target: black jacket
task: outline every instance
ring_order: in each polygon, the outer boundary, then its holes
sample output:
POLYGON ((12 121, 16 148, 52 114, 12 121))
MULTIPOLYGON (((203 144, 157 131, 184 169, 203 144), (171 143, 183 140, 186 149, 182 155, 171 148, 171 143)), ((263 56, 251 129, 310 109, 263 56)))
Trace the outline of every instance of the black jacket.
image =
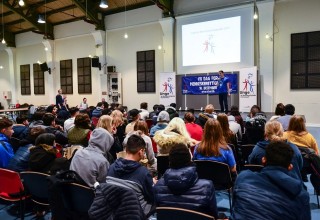
POLYGON ((198 178, 195 165, 182 168, 178 169, 167 169, 163 177, 157 183, 154 188, 155 194, 156 206, 165 206, 183 208, 205 213, 213 216, 217 219, 217 207, 215 195, 215 190, 212 181, 209 180, 199 179, 198 178))

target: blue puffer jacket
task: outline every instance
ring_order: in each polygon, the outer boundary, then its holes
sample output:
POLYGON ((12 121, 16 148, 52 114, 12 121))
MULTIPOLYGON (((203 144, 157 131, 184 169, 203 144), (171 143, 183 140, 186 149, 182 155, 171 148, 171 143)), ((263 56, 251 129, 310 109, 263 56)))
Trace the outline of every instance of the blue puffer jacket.
POLYGON ((96 117, 99 118, 101 116, 102 112, 103 109, 100 107, 96 107, 92 112, 92 117, 96 117))
POLYGON ((289 176, 287 169, 281 167, 271 166, 267 166, 260 172, 253 172, 249 170, 242 171, 238 176, 235 183, 233 194, 233 210, 231 219, 238 220, 245 220, 249 219, 253 220, 257 219, 272 220, 288 219, 303 220, 310 220, 311 218, 309 199, 309 193, 305 190, 301 181, 289 176))
POLYGON ((214 187, 212 181, 209 180, 199 179, 198 178, 195 165, 182 168, 178 169, 168 169, 165 173, 163 177, 157 183, 154 188, 157 206, 165 206, 183 208, 205 213, 212 215, 217 219, 217 207, 214 187))
POLYGON ((7 168, 9 161, 14 155, 14 153, 11 144, 10 144, 7 136, 1 133, 0 134, 0 168, 7 168))
POLYGON ((11 159, 9 163, 7 168, 14 171, 19 172, 25 171, 28 170, 29 166, 28 162, 29 162, 30 153, 29 148, 34 145, 30 144, 26 144, 26 145, 19 147, 19 148, 15 154, 11 159))
MULTIPOLYGON (((289 144, 292 149, 293 149, 294 153, 291 163, 293 164, 293 168, 289 173, 289 175, 300 180, 302 180, 300 172, 303 166, 303 159, 300 151, 297 146, 290 142, 285 142, 289 144)), ((252 152, 249 156, 248 160, 250 164, 255 164, 262 165, 262 159, 265 155, 266 147, 269 145, 270 141, 268 140, 264 140, 266 141, 261 141, 256 144, 252 152)))

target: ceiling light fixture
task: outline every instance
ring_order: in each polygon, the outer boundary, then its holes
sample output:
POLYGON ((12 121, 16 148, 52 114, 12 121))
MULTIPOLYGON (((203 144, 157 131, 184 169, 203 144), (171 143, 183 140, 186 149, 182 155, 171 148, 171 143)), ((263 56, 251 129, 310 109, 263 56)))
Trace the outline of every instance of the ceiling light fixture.
POLYGON ((254 12, 253 19, 256 19, 254 20, 258 19, 258 10, 256 2, 256 0, 254 0, 254 12))
POLYGON ((273 37, 271 36, 267 33, 266 32, 265 38, 271 40, 269 41, 273 41, 273 37))
POLYGON ((128 35, 126 31, 127 27, 127 26, 126 22, 127 24, 126 20, 126 0, 125 1, 125 31, 124 38, 127 39, 128 37, 128 35))
POLYGON ((25 4, 23 0, 19 0, 19 4, 20 6, 24 6, 25 4))
POLYGON ((0 66, 0 69, 3 69, 3 66, 0 66))
POLYGON ((1 44, 6 44, 5 38, 4 27, 4 16, 3 3, 1 4, 2 6, 2 33, 3 37, 1 42, 3 43, 1 44))
POLYGON ((101 0, 99 7, 102 8, 106 9, 107 8, 109 7, 108 4, 107 0, 101 0))

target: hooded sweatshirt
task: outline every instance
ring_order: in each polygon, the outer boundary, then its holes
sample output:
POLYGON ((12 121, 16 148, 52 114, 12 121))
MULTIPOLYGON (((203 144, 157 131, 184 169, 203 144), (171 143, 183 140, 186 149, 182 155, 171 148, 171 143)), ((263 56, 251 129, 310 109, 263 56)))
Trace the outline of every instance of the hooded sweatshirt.
POLYGON ((110 149, 114 141, 113 137, 109 132, 102 128, 96 128, 92 133, 90 138, 88 147, 77 151, 74 156, 71 163, 70 169, 76 171, 85 182, 91 187, 93 186, 96 181, 100 183, 105 182, 107 174, 109 167, 109 163, 106 157, 107 153, 110 149))
POLYGON ((134 161, 125 159, 123 158, 119 158, 111 165, 109 170, 108 175, 109 176, 125 180, 129 180, 137 183, 141 185, 143 190, 144 199, 149 203, 153 203, 154 200, 152 184, 153 184, 152 177, 146 167, 142 166, 139 162, 134 161))
MULTIPOLYGON (((292 144, 291 142, 287 142, 293 150, 294 151, 294 155, 291 162, 293 166, 293 168, 289 173, 289 175, 299 180, 301 180, 301 174, 300 172, 303 166, 303 158, 302 158, 300 150, 298 149, 296 145, 292 144)), ((265 155, 266 148, 270 142, 269 140, 264 140, 266 141, 261 141, 256 144, 252 152, 249 156, 248 158, 249 164, 255 164, 262 165, 262 157, 266 156, 265 155)))

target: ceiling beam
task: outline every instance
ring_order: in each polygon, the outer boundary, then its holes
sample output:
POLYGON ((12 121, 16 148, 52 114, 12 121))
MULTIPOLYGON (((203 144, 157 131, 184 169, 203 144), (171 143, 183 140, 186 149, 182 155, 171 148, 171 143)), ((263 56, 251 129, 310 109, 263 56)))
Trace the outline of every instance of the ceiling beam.
MULTIPOLYGON (((24 12, 24 11, 19 8, 15 8, 7 1, 1 1, 1 5, 2 4, 11 11, 19 15, 23 19, 27 22, 31 24, 35 30, 36 31, 39 33, 43 33, 48 39, 54 39, 53 32, 53 26, 47 22, 46 24, 41 24, 37 23, 37 17, 35 13, 32 13, 31 16, 27 16, 24 12)), ((34 11, 34 7, 29 7, 33 9, 34 11)))
POLYGON ((51 15, 54 14, 68 10, 70 10, 78 7, 75 5, 70 5, 68 6, 52 10, 46 13, 48 17, 49 16, 51 15))
POLYGON ((98 17, 98 10, 96 10, 96 8, 95 1, 86 0, 86 1, 77 0, 73 0, 73 2, 86 16, 85 20, 89 22, 94 24, 97 30, 105 30, 104 20, 102 17, 101 21, 98 17))
POLYGON ((114 9, 112 9, 108 10, 102 14, 105 16, 118 13, 126 11, 125 10, 125 8, 127 12, 128 11, 140 8, 149 6, 154 5, 154 2, 150 1, 146 2, 144 2, 133 5, 126 6, 126 9, 125 7, 121 7, 114 9))

